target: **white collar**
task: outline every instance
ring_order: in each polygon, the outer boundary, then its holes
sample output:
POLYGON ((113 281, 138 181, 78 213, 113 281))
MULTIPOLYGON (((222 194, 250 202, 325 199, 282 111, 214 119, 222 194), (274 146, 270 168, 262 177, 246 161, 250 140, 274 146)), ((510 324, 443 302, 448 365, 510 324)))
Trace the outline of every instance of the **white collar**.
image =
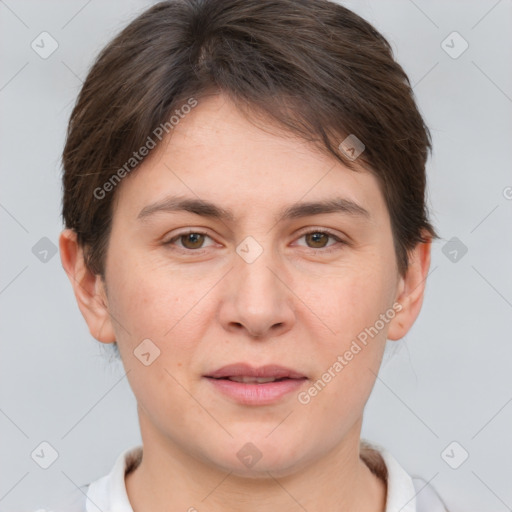
POLYGON ((87 491, 86 512, 98 512, 102 511, 115 512, 134 512, 128 498, 125 482, 125 474, 128 468, 132 466, 142 455, 142 446, 136 446, 121 453, 116 460, 114 465, 109 474, 91 483, 87 491))

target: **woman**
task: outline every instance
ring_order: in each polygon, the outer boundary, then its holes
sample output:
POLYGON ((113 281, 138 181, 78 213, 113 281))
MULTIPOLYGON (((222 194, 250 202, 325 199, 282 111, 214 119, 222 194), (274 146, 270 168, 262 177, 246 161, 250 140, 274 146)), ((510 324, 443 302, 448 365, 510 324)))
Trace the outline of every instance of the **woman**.
POLYGON ((435 230, 429 221, 425 201, 425 167, 431 137, 415 104, 407 76, 393 57, 389 44, 371 25, 344 7, 326 0, 175 0, 156 4, 137 18, 102 51, 86 79, 71 117, 63 156, 64 228, 60 240, 61 259, 91 333, 98 341, 116 346, 137 402, 143 445, 121 453, 110 474, 81 488, 74 510, 150 511, 319 510, 430 512, 446 510, 436 492, 421 479, 410 477, 388 450, 360 440, 363 410, 375 382, 387 339, 398 340, 408 332, 420 312, 435 230))

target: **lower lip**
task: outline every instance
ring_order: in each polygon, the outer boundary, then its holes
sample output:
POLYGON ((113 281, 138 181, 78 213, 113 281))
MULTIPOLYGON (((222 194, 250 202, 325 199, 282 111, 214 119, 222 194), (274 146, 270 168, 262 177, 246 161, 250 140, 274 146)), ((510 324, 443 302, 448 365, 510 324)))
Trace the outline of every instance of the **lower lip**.
POLYGON ((258 384, 256 383, 242 383, 225 379, 206 378, 218 391, 244 405, 266 405, 274 403, 278 401, 286 395, 299 389, 307 379, 286 379, 282 381, 278 381, 258 384))

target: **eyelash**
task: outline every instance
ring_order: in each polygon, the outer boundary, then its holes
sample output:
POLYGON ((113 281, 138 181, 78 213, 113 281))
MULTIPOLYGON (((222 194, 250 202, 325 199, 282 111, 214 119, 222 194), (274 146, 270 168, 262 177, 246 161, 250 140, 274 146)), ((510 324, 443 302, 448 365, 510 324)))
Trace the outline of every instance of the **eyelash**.
MULTIPOLYGON (((333 244, 324 248, 317 248, 305 247, 308 249, 325 253, 330 253, 336 250, 340 249, 339 245, 347 245, 347 243, 331 232, 324 229, 314 229, 303 233, 297 238, 299 239, 309 234, 315 234, 317 233, 324 234, 335 240, 338 244, 333 244)), ((176 235, 164 243, 164 245, 172 245, 183 236, 193 234, 205 235, 206 237, 211 238, 208 233, 198 230, 190 230, 176 235)), ((189 249, 180 247, 176 247, 176 250, 185 253, 201 254, 206 250, 202 248, 196 249, 189 249)))

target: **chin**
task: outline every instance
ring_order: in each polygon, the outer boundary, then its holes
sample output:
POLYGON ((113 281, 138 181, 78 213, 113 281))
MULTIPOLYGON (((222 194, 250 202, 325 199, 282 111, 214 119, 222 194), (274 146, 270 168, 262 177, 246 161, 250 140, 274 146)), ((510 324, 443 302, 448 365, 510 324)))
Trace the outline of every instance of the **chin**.
POLYGON ((232 474, 243 478, 268 479, 270 473, 275 477, 286 476, 295 472, 305 461, 306 457, 299 452, 305 448, 299 441, 296 446, 289 445, 284 447, 284 438, 277 436, 273 439, 260 434, 260 436, 241 436, 230 441, 230 446, 224 448, 221 453, 212 454, 210 462, 232 474))

